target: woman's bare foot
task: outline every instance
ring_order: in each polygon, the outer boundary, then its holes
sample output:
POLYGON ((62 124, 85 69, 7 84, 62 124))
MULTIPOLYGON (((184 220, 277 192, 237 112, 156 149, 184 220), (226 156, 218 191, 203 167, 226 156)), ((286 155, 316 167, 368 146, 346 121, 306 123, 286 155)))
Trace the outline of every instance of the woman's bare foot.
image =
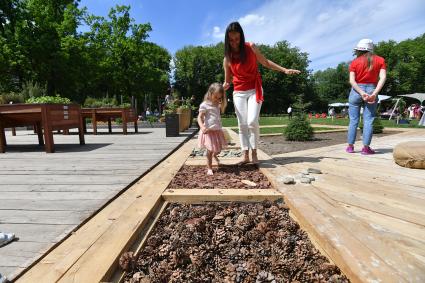
POLYGON ((252 162, 253 164, 257 164, 259 163, 258 159, 257 152, 258 151, 254 150, 252 152, 252 162))
POLYGON ((249 154, 248 150, 244 150, 244 156, 242 160, 236 164, 238 165, 242 165, 246 164, 250 162, 249 158, 249 154))

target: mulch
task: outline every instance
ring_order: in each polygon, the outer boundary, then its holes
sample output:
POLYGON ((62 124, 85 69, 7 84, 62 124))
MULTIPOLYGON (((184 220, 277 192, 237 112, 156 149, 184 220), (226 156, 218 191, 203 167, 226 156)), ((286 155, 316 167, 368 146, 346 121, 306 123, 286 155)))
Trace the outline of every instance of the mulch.
POLYGON ((209 177, 206 173, 206 166, 189 166, 187 165, 183 166, 173 179, 167 189, 270 189, 272 188, 271 184, 265 176, 261 173, 256 165, 250 164, 240 166, 236 165, 222 165, 218 168, 214 168, 214 175, 209 177))

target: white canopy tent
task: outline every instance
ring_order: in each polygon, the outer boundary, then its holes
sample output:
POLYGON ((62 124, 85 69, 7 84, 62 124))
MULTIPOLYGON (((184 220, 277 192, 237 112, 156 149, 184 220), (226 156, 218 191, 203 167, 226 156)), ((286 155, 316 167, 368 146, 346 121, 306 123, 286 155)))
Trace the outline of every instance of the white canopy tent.
MULTIPOLYGON (((342 103, 336 102, 338 103, 331 103, 327 105, 330 107, 348 107, 349 105, 349 103, 342 103)), ((378 95, 378 103, 380 103, 380 102, 391 98, 391 96, 383 95, 378 95)))
POLYGON ((348 107, 349 105, 349 103, 332 103, 327 105, 330 107, 348 107))
POLYGON ((398 95, 404 97, 408 97, 413 98, 419 100, 421 104, 422 104, 425 99, 425 93, 414 93, 412 94, 398 95))

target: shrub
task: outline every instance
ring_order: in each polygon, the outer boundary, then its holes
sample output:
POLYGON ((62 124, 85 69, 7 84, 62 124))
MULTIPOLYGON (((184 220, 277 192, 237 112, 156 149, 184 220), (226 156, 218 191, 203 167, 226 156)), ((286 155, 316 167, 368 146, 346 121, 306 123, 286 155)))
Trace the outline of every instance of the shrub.
MULTIPOLYGON (((383 126, 380 118, 375 118, 374 122, 373 123, 373 134, 376 134, 383 133, 384 126, 383 126)), ((363 133, 363 123, 360 123, 359 127, 363 133)))
POLYGON ((147 120, 152 127, 152 124, 158 121, 158 118, 155 116, 151 115, 147 117, 147 120))
POLYGON ((102 98, 100 99, 91 97, 87 97, 84 102, 84 107, 95 108, 108 108, 117 107, 118 105, 118 101, 114 98, 102 98))
POLYGON ((286 139, 286 140, 293 141, 305 141, 312 140, 314 135, 313 129, 309 122, 305 117, 304 115, 298 115, 289 121, 289 122, 287 126, 284 130, 284 135, 286 139))
POLYGON ((16 103, 24 103, 25 101, 24 97, 21 94, 13 92, 9 92, 11 93, 5 93, 1 95, 0 96, 0 104, 8 104, 11 102, 15 104, 16 103))
POLYGON ((31 81, 27 81, 22 84, 22 89, 20 94, 21 94, 24 99, 28 99, 34 97, 38 97, 45 96, 47 93, 47 88, 45 84, 45 86, 41 86, 38 82, 33 83, 32 79, 31 81))
POLYGON ((65 104, 69 104, 71 103, 70 99, 62 97, 61 97, 58 95, 54 96, 47 96, 35 97, 31 97, 25 101, 27 102, 25 103, 50 103, 65 104))

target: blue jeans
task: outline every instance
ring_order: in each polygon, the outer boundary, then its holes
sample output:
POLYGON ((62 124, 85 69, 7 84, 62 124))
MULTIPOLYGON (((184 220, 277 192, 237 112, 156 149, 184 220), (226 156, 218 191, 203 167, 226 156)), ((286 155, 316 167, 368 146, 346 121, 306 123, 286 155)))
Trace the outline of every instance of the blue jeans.
MULTIPOLYGON (((352 88, 349 95, 349 119, 350 119, 347 138, 348 144, 354 144, 356 139, 357 128, 359 123, 360 113, 360 109, 363 105, 363 144, 368 147, 371 143, 373 131, 373 123, 376 116, 376 112, 378 97, 376 97, 375 103, 371 104, 364 102, 360 94, 352 88)), ((359 84, 359 87, 368 94, 371 95, 375 88, 375 84, 359 84)))

